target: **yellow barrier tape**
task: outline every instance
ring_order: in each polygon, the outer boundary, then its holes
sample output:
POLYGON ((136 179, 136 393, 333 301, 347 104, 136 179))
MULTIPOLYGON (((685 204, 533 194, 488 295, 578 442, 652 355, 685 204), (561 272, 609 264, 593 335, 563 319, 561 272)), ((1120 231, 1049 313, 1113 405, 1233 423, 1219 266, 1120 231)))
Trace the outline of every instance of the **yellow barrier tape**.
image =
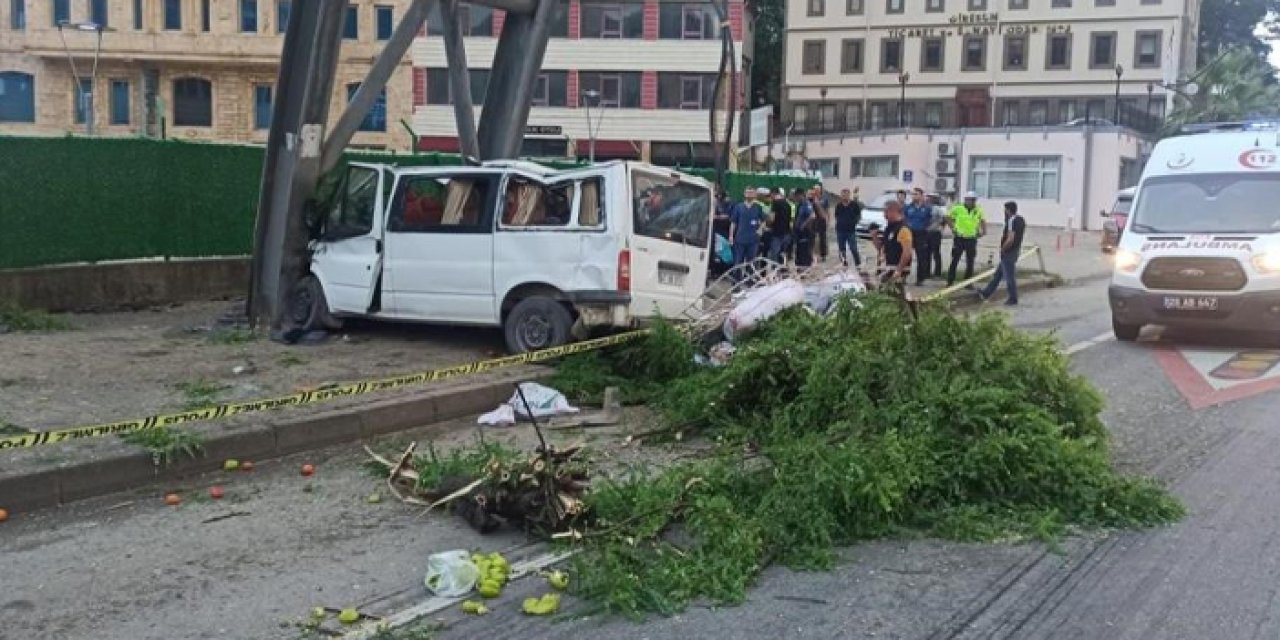
MULTIPOLYGON (((920 300, 929 301, 945 297, 959 290, 969 286, 979 281, 984 280, 994 275, 998 267, 993 267, 975 276, 925 296, 920 300)), ((1028 257, 1036 254, 1040 252, 1040 248, 1036 245, 1019 255, 1018 262, 1028 257)))
POLYGON ((302 392, 274 398, 223 404, 171 414, 157 415, 110 423, 66 428, 0 438, 0 450, 28 448, 80 439, 114 435, 211 420, 287 407, 292 407, 441 381, 449 379, 523 364, 534 363, 625 343, 646 334, 648 330, 639 330, 612 336, 573 343, 547 349, 427 371, 380 379, 355 382, 331 388, 302 392))

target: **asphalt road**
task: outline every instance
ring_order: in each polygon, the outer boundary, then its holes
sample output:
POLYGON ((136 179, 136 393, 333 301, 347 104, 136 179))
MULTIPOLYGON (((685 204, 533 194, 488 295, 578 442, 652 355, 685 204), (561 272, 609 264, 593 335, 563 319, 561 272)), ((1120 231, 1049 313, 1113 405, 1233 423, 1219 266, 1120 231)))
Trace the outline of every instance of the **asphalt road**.
MULTIPOLYGON (((1155 356, 1165 338, 1131 345, 1109 340, 1104 281, 1083 286, 1025 294, 1013 321, 1031 331, 1053 331, 1073 351, 1074 366, 1106 394, 1118 465, 1127 472, 1153 474, 1168 482, 1190 508, 1186 521, 1154 531, 1099 534, 1069 539, 1057 553, 1038 545, 965 545, 928 540, 882 541, 846 549, 836 570, 816 574, 769 568, 742 607, 694 607, 680 616, 635 622, 617 619, 529 620, 514 612, 521 598, 541 588, 536 579, 514 583, 491 616, 463 619, 447 611, 444 638, 600 639, 729 638, 1152 638, 1274 638, 1280 635, 1280 549, 1273 543, 1280 528, 1280 436, 1273 427, 1280 397, 1270 391, 1215 407, 1192 411, 1155 356)), ((358 454, 334 451, 315 455, 322 472, 309 482, 296 475, 297 459, 261 467, 253 479, 234 477, 221 504, 193 499, 176 510, 159 504, 157 488, 17 517, 0 527, 0 638, 130 639, 293 638, 299 634, 288 624, 314 606, 359 604, 384 614, 422 599, 421 574, 427 554, 448 547, 516 545, 517 538, 480 538, 447 519, 420 518, 397 505, 363 503, 370 486, 354 467, 358 454)), ((217 480, 216 476, 191 482, 191 495, 217 480)), ((1199 336, 1170 336, 1178 341, 1207 339, 1199 336)))

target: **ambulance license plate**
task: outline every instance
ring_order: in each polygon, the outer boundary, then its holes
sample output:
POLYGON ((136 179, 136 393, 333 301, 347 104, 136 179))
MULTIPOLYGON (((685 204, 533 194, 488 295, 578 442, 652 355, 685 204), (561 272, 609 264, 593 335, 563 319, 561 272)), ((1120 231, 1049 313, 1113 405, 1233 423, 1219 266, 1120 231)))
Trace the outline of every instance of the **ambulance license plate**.
POLYGON ((1164 310, 1173 311, 1211 312, 1217 310, 1219 305, 1219 298, 1210 296, 1165 296, 1163 300, 1164 310))

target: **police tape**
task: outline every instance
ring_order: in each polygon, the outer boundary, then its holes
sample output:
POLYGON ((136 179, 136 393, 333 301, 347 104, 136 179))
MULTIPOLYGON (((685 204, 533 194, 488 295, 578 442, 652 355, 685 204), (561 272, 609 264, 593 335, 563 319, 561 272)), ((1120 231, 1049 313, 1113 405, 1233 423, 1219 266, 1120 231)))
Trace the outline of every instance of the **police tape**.
MULTIPOLYGON (((925 296, 921 300, 926 301, 930 301, 945 297, 955 292, 970 286, 975 283, 988 278, 995 274, 999 267, 993 267, 979 274, 955 284, 925 296)), ((1039 254, 1041 250, 1039 246, 1033 246, 1019 256, 1018 263, 1030 256, 1039 254)))
POLYGON ((280 397, 217 405, 199 409, 103 424, 73 427, 0 438, 0 450, 29 448, 81 439, 130 433, 203 421, 207 421, 288 407, 293 407, 431 383, 523 364, 535 363, 626 343, 646 334, 647 329, 629 332, 506 357, 473 362, 456 366, 387 378, 354 382, 335 387, 306 391, 280 397))

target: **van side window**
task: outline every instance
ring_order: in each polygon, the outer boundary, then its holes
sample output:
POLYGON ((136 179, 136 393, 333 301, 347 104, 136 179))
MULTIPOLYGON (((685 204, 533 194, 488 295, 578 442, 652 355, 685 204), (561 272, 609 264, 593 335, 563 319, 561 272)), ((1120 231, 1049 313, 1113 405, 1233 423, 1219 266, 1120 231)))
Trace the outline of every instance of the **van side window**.
POLYGON ((378 184, 378 171, 371 169, 353 166, 349 167, 343 191, 335 203, 326 227, 326 237, 334 239, 355 237, 365 235, 372 231, 378 184))
POLYGON ((546 186, 512 177, 508 184, 504 196, 501 223, 504 228, 537 227, 560 227, 567 226, 571 220, 575 186, 571 183, 546 186))
POLYGON ((603 227, 603 191, 600 180, 593 179, 580 182, 581 199, 578 217, 578 226, 583 227, 603 227))
POLYGON ((705 249, 709 241, 712 206, 710 190, 705 187, 639 172, 633 172, 633 208, 635 233, 653 238, 678 242, 705 249))
POLYGON ((483 176, 411 176, 406 178, 401 200, 393 209, 388 226, 389 230, 400 232, 487 232, 490 207, 491 180, 483 176))

